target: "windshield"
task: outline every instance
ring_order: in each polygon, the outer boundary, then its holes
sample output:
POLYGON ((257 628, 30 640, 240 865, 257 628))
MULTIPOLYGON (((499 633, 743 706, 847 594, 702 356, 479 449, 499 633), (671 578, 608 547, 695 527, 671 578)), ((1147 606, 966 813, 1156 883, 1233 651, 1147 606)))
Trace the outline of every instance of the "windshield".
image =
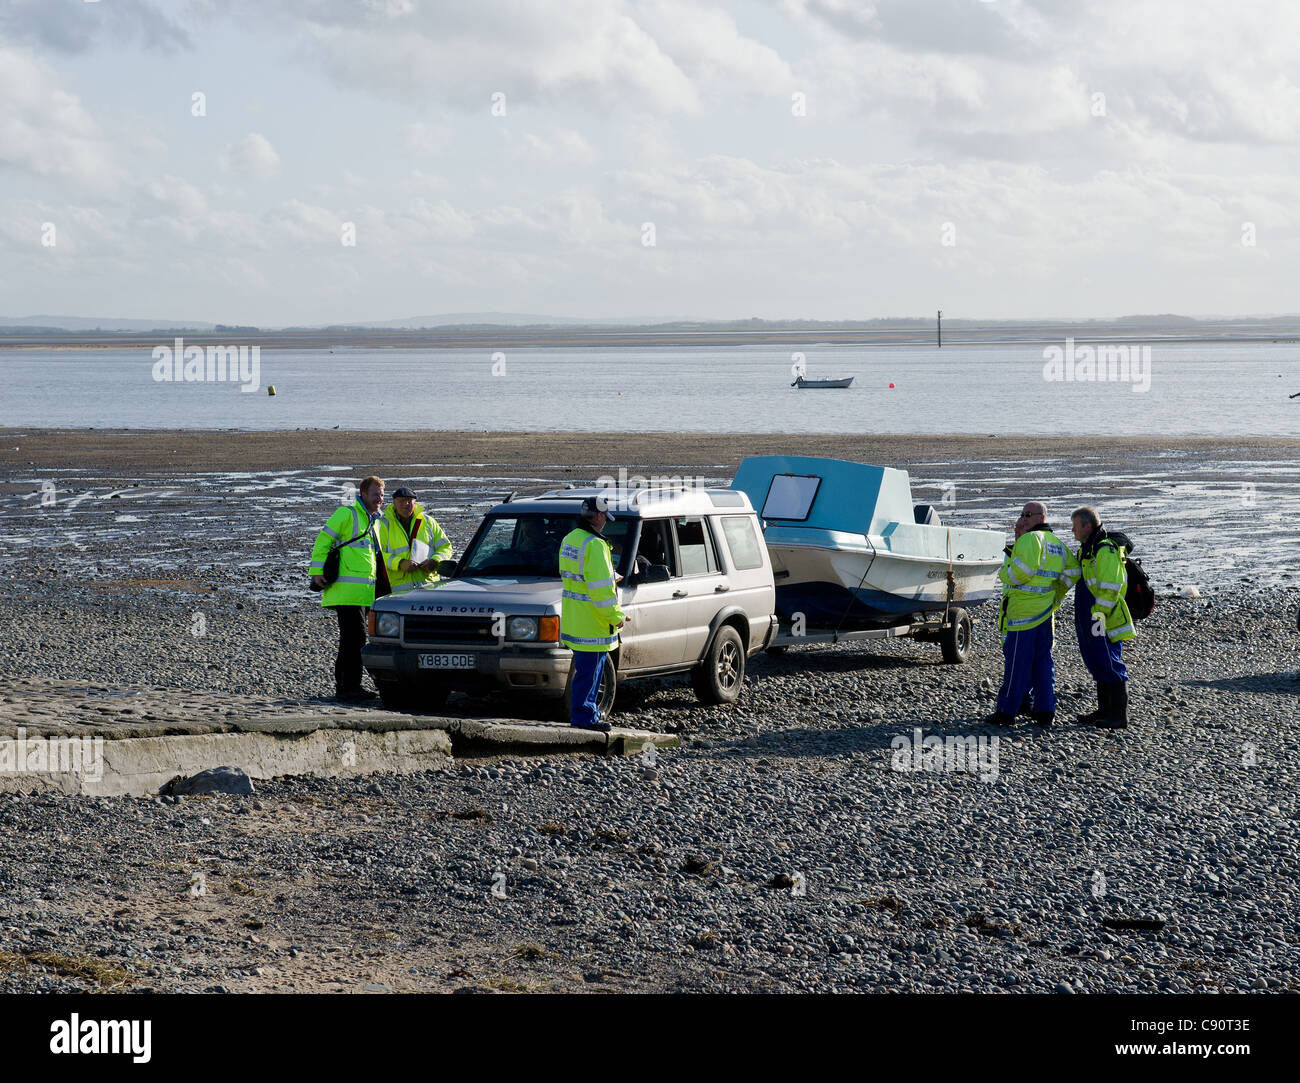
MULTIPOLYGON (((502 515, 489 518, 466 554, 457 573, 458 577, 481 576, 524 576, 559 579, 558 555, 563 538, 575 527, 576 521, 573 515, 502 515)), ((632 520, 622 519, 607 524, 604 535, 614 548, 613 559, 616 571, 621 571, 622 551, 632 520)))

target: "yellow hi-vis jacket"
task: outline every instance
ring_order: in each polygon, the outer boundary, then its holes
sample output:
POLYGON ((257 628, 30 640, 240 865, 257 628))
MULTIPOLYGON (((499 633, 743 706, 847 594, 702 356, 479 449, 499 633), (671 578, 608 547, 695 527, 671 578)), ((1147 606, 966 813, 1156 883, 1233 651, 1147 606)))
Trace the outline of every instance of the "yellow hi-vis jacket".
POLYGON ((1044 525, 1027 531, 1018 539, 1005 559, 999 575, 1003 588, 999 627, 1001 633, 1026 631, 1050 619, 1080 574, 1078 561, 1053 532, 1044 525))
POLYGON ((562 587, 560 641, 576 651, 612 651, 617 642, 617 627, 626 617, 619 606, 609 543, 599 534, 580 526, 566 535, 561 545, 559 559, 562 587))
POLYGON ((340 542, 348 542, 338 550, 340 558, 339 578, 321 593, 321 606, 371 606, 374 601, 378 544, 369 512, 357 498, 351 507, 341 506, 334 512, 318 535, 312 548, 309 575, 314 576, 323 574, 325 560, 330 548, 340 542))
POLYGON ((437 521, 428 515, 418 501, 413 507, 409 528, 402 525, 394 505, 388 505, 378 525, 378 537, 381 553, 389 579, 391 594, 396 595, 410 591, 440 578, 436 571, 426 572, 413 569, 404 573, 399 570, 401 560, 411 560, 411 544, 415 539, 429 546, 429 556, 436 561, 453 558, 453 548, 437 521))
POLYGON ((1086 558, 1081 550, 1079 561, 1083 578, 1094 598, 1092 613, 1094 620, 1099 616, 1104 618, 1107 637, 1113 643, 1135 638, 1136 632, 1125 598, 1127 586, 1127 574, 1124 561, 1125 549, 1107 537, 1100 541, 1086 558))

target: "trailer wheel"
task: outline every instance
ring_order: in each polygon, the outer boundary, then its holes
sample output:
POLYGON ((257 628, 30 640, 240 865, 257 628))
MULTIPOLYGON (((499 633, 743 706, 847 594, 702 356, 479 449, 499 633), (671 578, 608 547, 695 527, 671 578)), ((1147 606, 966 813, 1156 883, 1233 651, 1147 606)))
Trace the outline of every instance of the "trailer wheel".
POLYGON ((972 638, 972 624, 967 611, 961 608, 955 608, 949 612, 950 622, 939 634, 942 653, 945 662, 949 664, 961 664, 966 662, 970 654, 972 638))
POLYGON ((698 700, 703 704, 714 705, 734 703, 740 696, 743 686, 745 666, 745 653, 741 639, 735 628, 729 625, 725 625, 718 630, 703 659, 691 672, 691 681, 698 700))

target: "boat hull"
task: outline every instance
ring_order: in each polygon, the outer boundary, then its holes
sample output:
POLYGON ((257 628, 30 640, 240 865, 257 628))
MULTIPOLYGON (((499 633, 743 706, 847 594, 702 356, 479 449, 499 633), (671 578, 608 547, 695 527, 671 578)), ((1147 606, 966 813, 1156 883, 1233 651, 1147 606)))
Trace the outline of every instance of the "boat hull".
POLYGON ((873 548, 860 534, 861 551, 847 551, 841 546, 834 547, 809 544, 784 544, 768 541, 776 583, 777 612, 783 621, 796 622, 800 615, 807 628, 867 628, 898 624, 917 614, 943 611, 949 604, 971 609, 999 596, 1000 557, 952 562, 953 595, 948 601, 948 561, 904 556, 873 548))
POLYGON ((803 389, 849 388, 856 377, 851 377, 839 379, 807 379, 803 377, 797 377, 792 386, 803 389))

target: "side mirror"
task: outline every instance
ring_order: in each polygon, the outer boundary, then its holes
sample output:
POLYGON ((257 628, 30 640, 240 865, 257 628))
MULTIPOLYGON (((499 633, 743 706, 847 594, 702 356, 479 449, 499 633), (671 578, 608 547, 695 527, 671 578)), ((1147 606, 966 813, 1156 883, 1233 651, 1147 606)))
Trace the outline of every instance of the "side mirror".
POLYGON ((454 576, 458 570, 459 562, 453 559, 444 559, 439 561, 437 570, 440 576, 454 576))
POLYGON ((671 573, 666 565, 652 565, 634 578, 636 584, 647 584, 668 582, 671 578, 671 573))

